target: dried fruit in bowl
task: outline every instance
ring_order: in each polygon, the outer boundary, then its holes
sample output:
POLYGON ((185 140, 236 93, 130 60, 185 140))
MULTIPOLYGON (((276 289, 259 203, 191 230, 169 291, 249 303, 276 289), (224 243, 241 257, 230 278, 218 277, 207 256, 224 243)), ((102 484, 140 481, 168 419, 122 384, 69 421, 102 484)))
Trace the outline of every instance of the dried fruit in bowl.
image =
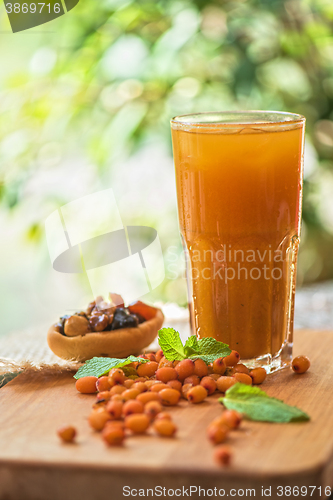
POLYGON ((119 294, 110 293, 110 301, 104 301, 103 297, 98 297, 95 301, 90 302, 86 310, 70 315, 63 316, 60 321, 50 327, 47 337, 48 345, 55 354, 64 359, 70 360, 85 361, 97 356, 120 358, 139 353, 154 340, 163 323, 164 317, 161 310, 139 301, 128 307, 124 307, 124 301, 119 294))

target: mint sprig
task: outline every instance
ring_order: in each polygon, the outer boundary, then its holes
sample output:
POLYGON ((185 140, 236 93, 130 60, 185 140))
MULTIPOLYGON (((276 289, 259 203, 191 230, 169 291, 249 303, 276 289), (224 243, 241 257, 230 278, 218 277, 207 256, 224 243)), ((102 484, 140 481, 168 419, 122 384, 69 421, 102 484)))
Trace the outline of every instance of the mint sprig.
POLYGON ((237 383, 227 390, 224 397, 218 400, 228 409, 232 409, 244 414, 250 419, 256 421, 260 421, 281 423, 306 421, 311 418, 304 412, 295 406, 291 406, 276 398, 270 397, 258 387, 250 386, 245 384, 237 383))
POLYGON ((179 361, 186 358, 184 347, 180 338, 179 332, 178 332, 172 328, 162 328, 159 332, 159 344, 161 348, 166 359, 173 361, 177 360, 179 361))
POLYGON ((194 359, 201 359, 208 364, 214 362, 217 358, 226 356, 230 354, 231 350, 228 345, 211 338, 204 338, 199 340, 194 336, 190 336, 186 341, 185 345, 183 345, 178 332, 172 328, 164 328, 159 331, 159 344, 167 360, 174 361, 180 361, 187 358, 194 359))
POLYGON ((208 364, 214 362, 218 358, 227 356, 232 352, 228 345, 209 337, 197 340, 195 336, 191 336, 186 342, 185 346, 185 350, 189 341, 191 342, 190 349, 197 351, 189 357, 196 358, 201 357, 199 358, 203 360, 208 364), (194 341, 190 341, 193 337, 197 342, 196 346, 194 341))
POLYGON ((84 365, 80 367, 76 374, 74 376, 75 380, 86 376, 93 376, 100 377, 107 374, 111 369, 116 368, 121 368, 126 366, 133 362, 145 363, 149 361, 148 359, 140 358, 131 355, 125 359, 112 358, 106 357, 95 357, 87 361, 84 365))

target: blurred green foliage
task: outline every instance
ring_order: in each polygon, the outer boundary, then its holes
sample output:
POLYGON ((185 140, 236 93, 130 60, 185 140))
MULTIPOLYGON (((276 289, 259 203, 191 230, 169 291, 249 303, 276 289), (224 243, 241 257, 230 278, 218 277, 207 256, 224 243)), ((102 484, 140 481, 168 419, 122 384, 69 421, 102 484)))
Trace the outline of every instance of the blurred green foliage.
MULTIPOLYGON (((102 181, 115 162, 129 156, 149 142, 165 143, 171 156, 169 120, 174 115, 198 111, 237 109, 285 110, 303 114, 307 119, 307 146, 305 168, 302 246, 299 267, 300 282, 333 278, 333 80, 333 4, 331 0, 158 0, 82 0, 74 10, 58 20, 54 38, 42 37, 29 63, 29 71, 11 71, 2 76, 0 108, 2 116, 0 124, 1 196, 3 204, 13 210, 21 202, 26 182, 36 171, 58 163, 62 156, 77 150, 96 166, 96 173, 102 181)), ((39 239, 41 232, 38 227, 44 220, 35 220, 28 231, 31 238, 39 239)), ((66 202, 66 196, 58 193, 59 201, 66 202)))

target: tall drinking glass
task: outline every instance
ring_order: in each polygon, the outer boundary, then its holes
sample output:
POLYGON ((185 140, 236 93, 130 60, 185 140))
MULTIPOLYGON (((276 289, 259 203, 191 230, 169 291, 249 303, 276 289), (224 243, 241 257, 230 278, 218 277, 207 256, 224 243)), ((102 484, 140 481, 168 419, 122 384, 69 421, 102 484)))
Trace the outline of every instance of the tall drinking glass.
POLYGON ((240 353, 242 361, 251 366, 264 366, 267 371, 273 371, 290 363, 292 354, 294 303, 297 256, 300 238, 305 117, 291 113, 252 111, 248 112, 216 112, 178 116, 171 120, 172 136, 176 178, 180 230, 187 261, 188 296, 191 315, 191 329, 198 338, 211 337, 224 342, 240 353))

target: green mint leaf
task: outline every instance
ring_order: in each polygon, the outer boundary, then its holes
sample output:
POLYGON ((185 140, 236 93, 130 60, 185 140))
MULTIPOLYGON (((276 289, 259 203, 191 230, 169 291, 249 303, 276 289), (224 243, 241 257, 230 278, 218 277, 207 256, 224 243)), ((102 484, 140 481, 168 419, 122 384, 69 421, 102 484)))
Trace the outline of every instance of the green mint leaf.
POLYGON ((220 356, 218 357, 223 357, 228 356, 231 352, 231 350, 228 345, 209 337, 204 337, 206 338, 203 338, 198 341, 199 351, 200 353, 206 355, 213 354, 217 354, 220 356))
POLYGON ((214 362, 217 358, 221 357, 222 356, 210 355, 204 355, 198 354, 194 354, 187 357, 195 361, 197 359, 201 359, 208 365, 214 362))
POLYGON ((183 345, 178 332, 172 328, 162 328, 159 332, 159 344, 161 348, 166 359, 172 361, 185 359, 186 357, 183 345))
POLYGON ((192 355, 200 353, 199 352, 199 348, 197 339, 195 335, 192 335, 187 339, 184 347, 184 351, 186 356, 189 357, 192 355))
POLYGON ((296 407, 287 405, 283 401, 269 396, 259 388, 251 386, 245 384, 237 383, 227 390, 224 398, 218 399, 226 408, 235 410, 246 415, 249 419, 257 421, 276 422, 281 423, 306 421, 310 419, 308 415, 296 407))
POLYGON ((178 332, 172 328, 164 328, 159 331, 159 344, 166 358, 167 359, 172 361, 186 359, 184 358, 196 359, 200 358, 208 364, 214 362, 216 358, 228 356, 232 351, 227 345, 212 338, 204 338, 198 341, 195 335, 189 337, 186 342, 184 347, 182 343, 178 332))
POLYGON ((75 380, 87 376, 93 376, 100 377, 107 374, 112 368, 120 368, 125 366, 133 362, 147 363, 150 360, 136 357, 131 355, 125 359, 112 358, 104 357, 95 357, 87 361, 84 365, 80 367, 78 371, 74 376, 75 380))
POLYGON ((190 356, 190 358, 200 358, 208 364, 213 362, 218 358, 227 356, 232 352, 228 345, 218 341, 213 338, 207 337, 208 338, 203 338, 197 341, 197 353, 190 356))

